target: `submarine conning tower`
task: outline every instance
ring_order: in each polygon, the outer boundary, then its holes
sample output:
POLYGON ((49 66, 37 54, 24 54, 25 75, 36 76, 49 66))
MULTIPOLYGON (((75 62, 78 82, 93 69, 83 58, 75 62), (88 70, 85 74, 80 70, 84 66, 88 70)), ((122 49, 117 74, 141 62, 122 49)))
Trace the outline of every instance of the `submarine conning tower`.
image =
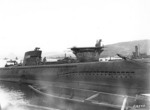
POLYGON ((41 49, 37 47, 32 51, 29 51, 25 53, 24 59, 23 62, 23 66, 35 65, 39 65, 41 62, 41 57, 42 51, 38 49, 41 49))
POLYGON ((99 61, 100 54, 102 53, 104 46, 101 46, 101 42, 102 40, 101 39, 97 41, 95 45, 95 47, 75 47, 71 48, 71 49, 75 55, 78 61, 81 62, 86 62, 99 61))

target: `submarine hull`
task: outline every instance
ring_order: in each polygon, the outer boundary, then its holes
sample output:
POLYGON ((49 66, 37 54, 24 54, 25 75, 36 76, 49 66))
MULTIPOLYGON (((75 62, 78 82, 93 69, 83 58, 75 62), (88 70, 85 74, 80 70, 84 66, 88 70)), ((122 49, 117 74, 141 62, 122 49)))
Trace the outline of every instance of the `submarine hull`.
MULTIPOLYGON (((68 108, 64 108, 64 109, 83 110, 83 108, 91 110, 94 109, 112 110, 113 109, 118 110, 116 109, 121 109, 123 103, 126 95, 135 97, 137 94, 150 93, 149 84, 149 72, 150 66, 146 63, 136 62, 130 61, 126 61, 120 60, 122 61, 100 62, 93 62, 79 63, 61 64, 45 65, 23 66, 17 66, 2 68, 0 68, 0 80, 3 81, 13 82, 20 83, 24 83, 28 85, 32 90, 48 98, 47 100, 55 99, 53 103, 51 103, 52 107, 57 104, 52 104, 57 102, 61 106, 53 107, 59 109, 63 106, 68 108)), ((133 99, 130 107, 134 106, 133 102, 134 102, 136 98, 133 99)))
POLYGON ((149 91, 149 66, 146 64, 129 61, 114 61, 110 62, 96 62, 82 63, 60 64, 48 65, 26 66, 18 66, 14 67, 0 68, 0 80, 27 83, 35 84, 43 86, 47 84, 53 86, 69 87, 71 88, 84 89, 98 91, 123 94, 131 94, 148 93, 149 91))

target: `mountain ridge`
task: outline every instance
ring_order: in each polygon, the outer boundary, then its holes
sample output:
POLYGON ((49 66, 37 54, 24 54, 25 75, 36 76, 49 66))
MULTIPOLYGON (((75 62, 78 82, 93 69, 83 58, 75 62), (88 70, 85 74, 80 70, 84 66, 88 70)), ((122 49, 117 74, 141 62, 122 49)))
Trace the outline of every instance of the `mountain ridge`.
POLYGON ((132 55, 133 52, 135 52, 135 46, 138 46, 140 54, 141 53, 145 53, 149 55, 150 55, 150 47, 149 49, 150 45, 150 41, 149 39, 146 39, 142 40, 137 40, 133 41, 121 42, 113 44, 111 44, 104 46, 104 50, 101 55, 101 57, 115 56, 117 53, 122 54, 126 56, 128 56, 132 55))
MULTIPOLYGON (((117 53, 121 54, 125 56, 131 56, 132 54, 135 50, 135 48, 136 44, 139 48, 140 53, 147 53, 145 54, 150 55, 150 39, 145 39, 143 40, 137 40, 131 41, 121 42, 105 45, 104 46, 104 50, 101 54, 100 57, 112 57, 116 56, 117 53)), ((58 51, 52 52, 43 52, 42 57, 54 58, 65 57, 65 53, 67 57, 68 56, 75 57, 73 53, 72 54, 71 50, 67 52, 56 52, 58 51)), ((10 58, 14 57, 12 58, 18 57, 22 59, 23 59, 24 56, 16 56, 16 55, 12 53, 2 58, 8 57, 6 58, 10 58)))
MULTIPOLYGON (((138 46, 139 48, 140 53, 147 53, 145 54, 150 55, 150 41, 149 39, 145 39, 143 40, 136 40, 132 41, 120 42, 112 44, 109 44, 104 46, 104 50, 101 54, 100 57, 112 57, 116 56, 117 53, 127 56, 130 56, 134 53, 132 52, 135 52, 135 46, 138 46)), ((58 52, 57 54, 49 52, 44 53, 45 56, 52 57, 64 57, 64 55, 65 57, 65 53, 58 52)), ((68 56, 76 57, 72 54, 74 53, 69 53, 71 52, 67 53, 66 54, 68 56)))

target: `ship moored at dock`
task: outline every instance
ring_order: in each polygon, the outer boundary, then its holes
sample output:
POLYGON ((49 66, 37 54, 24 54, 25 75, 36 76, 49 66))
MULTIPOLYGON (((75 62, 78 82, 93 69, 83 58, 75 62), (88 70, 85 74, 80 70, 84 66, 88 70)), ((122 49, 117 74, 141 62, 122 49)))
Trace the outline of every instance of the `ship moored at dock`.
MULTIPOLYGON (((24 58, 22 65, 13 65, 2 68, 0 68, 0 80, 3 81, 15 82, 24 83, 31 85, 38 85, 38 88, 48 88, 47 85, 50 85, 49 89, 52 93, 56 93, 55 95, 61 95, 65 98, 65 94, 69 94, 70 99, 81 96, 80 97, 82 100, 86 96, 87 99, 94 99, 98 96, 100 92, 105 93, 123 95, 135 96, 138 94, 150 93, 149 82, 150 71, 150 67, 149 63, 141 61, 132 60, 125 57, 119 54, 117 55, 124 59, 113 61, 103 62, 99 62, 99 58, 104 48, 101 44, 101 40, 99 40, 94 47, 75 47, 71 48, 77 59, 73 59, 69 57, 65 57, 65 58, 56 62, 48 62, 45 60, 41 61, 42 57, 42 52, 39 48, 35 48, 35 50, 26 52, 24 58), (58 93, 60 91, 64 91, 65 92, 58 93), (91 92, 84 92, 89 91, 91 92), (85 94, 82 93, 87 93, 85 94)), ((34 90, 39 90, 33 86, 29 86, 34 90)))

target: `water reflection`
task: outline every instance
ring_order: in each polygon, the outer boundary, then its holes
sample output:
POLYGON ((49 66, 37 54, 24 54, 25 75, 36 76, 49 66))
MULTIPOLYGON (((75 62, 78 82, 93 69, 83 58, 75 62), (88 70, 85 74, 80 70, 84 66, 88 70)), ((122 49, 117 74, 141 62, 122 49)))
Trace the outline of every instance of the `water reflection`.
MULTIPOLYGON (((51 97, 47 95, 43 95, 35 91, 27 84, 10 82, 4 82, 0 81, 0 110, 120 110, 124 99, 124 97, 120 97, 115 95, 103 93, 104 94, 98 94, 97 97, 93 98, 93 103, 88 102, 88 98, 86 102, 80 102, 68 100, 64 100, 60 98, 57 98, 51 97), (100 104, 101 103, 109 105, 111 105, 111 106, 101 106, 98 104, 98 100, 100 104), (111 107, 113 105, 115 106, 111 107), (95 105, 94 103, 95 100, 95 105), (96 103, 97 100, 97 105, 96 103), (118 100, 120 101, 117 101, 118 100), (106 102, 108 103, 105 103, 106 102)), ((140 105, 150 106, 147 103, 147 100, 143 100, 143 99, 139 101, 140 100, 135 101, 135 98, 128 98, 128 105, 129 107, 133 107, 133 105, 140 105), (137 101, 137 104, 136 103, 137 101)), ((97 95, 95 94, 96 95, 91 95, 93 96, 97 95)), ((80 96, 82 94, 81 92, 80 96)), ((74 92, 76 92, 75 90, 74 92)), ((148 102, 149 104, 149 100, 148 102)))
POLYGON ((47 105, 49 104, 44 102, 46 102, 44 97, 39 95, 40 94, 37 94, 32 90, 28 87, 29 86, 25 84, 21 84, 9 82, 0 82, 0 106, 1 106, 0 110, 35 110, 33 109, 38 110, 53 110, 55 109, 51 109, 49 105, 47 105))
MULTIPOLYGON (((60 110, 100 110, 99 107, 100 106, 94 106, 94 108, 93 109, 93 105, 88 105, 84 103, 80 103, 66 100, 65 101, 62 99, 51 97, 46 96, 39 94, 35 91, 28 86, 30 85, 20 83, 8 82, 0 82, 0 100, 1 108, 0 110, 57 110, 55 109, 60 110)), ((104 108, 100 109, 103 110, 104 110, 104 108)))
POLYGON ((14 106, 12 105, 18 105, 19 103, 22 104, 28 104, 29 103, 27 99, 26 101, 24 98, 24 96, 23 92, 22 92, 18 90, 19 91, 14 91, 13 89, 11 90, 7 88, 6 87, 3 82, 2 84, 1 82, 0 87, 0 102, 2 110, 5 109, 9 110, 10 106, 12 110, 13 108, 14 107, 15 107, 14 109, 16 110, 18 107, 14 106))

